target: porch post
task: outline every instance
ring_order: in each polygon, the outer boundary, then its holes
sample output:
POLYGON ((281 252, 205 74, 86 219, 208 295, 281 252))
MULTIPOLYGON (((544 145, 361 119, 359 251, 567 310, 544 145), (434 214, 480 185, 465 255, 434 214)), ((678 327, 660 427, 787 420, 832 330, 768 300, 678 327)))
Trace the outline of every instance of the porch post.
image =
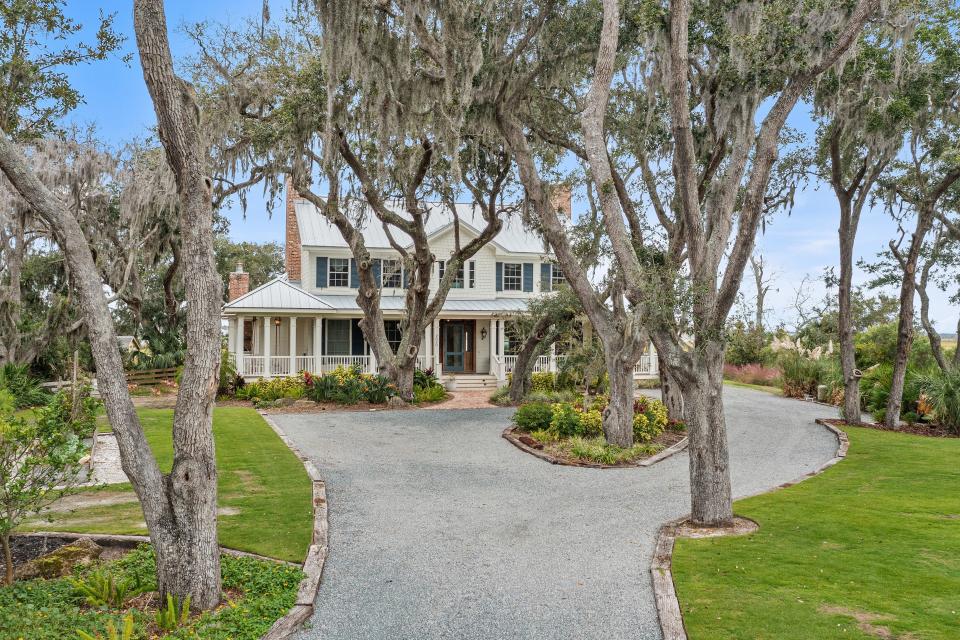
POLYGON ((239 375, 244 375, 244 351, 245 319, 241 314, 236 317, 236 332, 234 340, 234 355, 236 368, 239 375))
POLYGON ((555 373, 557 370, 555 343, 551 343, 550 347, 549 362, 549 371, 555 373))
POLYGON ((435 319, 432 328, 433 353, 434 363, 434 372, 438 379, 441 375, 442 369, 440 350, 440 342, 439 319, 435 319))
POLYGON ((496 336, 497 320, 492 317, 489 321, 489 373, 495 375, 496 375, 499 380, 499 373, 497 364, 496 343, 496 336))
MULTIPOLYGON (((499 319, 497 322, 497 334, 496 336, 498 352, 505 364, 506 353, 505 355, 505 320, 499 319)), ((498 372, 500 382, 506 380, 506 367, 502 366, 498 372)))
POLYGON ((263 337, 264 341, 263 350, 263 377, 270 378, 272 373, 271 368, 271 336, 272 320, 270 316, 265 316, 263 319, 263 337))
POLYGON ((297 358, 297 352, 296 348, 297 317, 291 317, 289 320, 289 350, 290 364, 289 369, 290 375, 295 375, 298 373, 296 364, 297 358))
POLYGON ((314 363, 314 372, 318 374, 322 374, 322 327, 323 325, 321 317, 315 317, 313 321, 313 341, 314 363))

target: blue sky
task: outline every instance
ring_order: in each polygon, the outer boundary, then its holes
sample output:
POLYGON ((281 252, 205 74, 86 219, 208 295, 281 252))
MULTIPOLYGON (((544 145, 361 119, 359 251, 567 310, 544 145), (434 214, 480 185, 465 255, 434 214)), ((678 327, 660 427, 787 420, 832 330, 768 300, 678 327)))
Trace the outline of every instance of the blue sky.
MULTIPOLYGON (((836 206, 830 188, 822 184, 818 189, 811 187, 797 194, 795 207, 790 215, 780 213, 756 242, 775 276, 774 290, 767 296, 771 322, 793 319, 792 305, 796 288, 807 274, 817 277, 825 267, 837 263, 837 219, 836 206)), ((146 137, 155 121, 152 106, 141 75, 138 61, 134 58, 128 65, 117 59, 70 71, 71 78, 86 100, 72 115, 74 122, 95 124, 106 142, 117 144, 135 137, 146 137)), ((204 20, 235 22, 260 15, 262 0, 167 0, 166 8, 174 57, 179 59, 194 52, 192 45, 182 34, 180 26, 204 20)), ((268 217, 261 194, 255 189, 249 199, 249 206, 245 219, 240 211, 229 211, 231 237, 236 240, 265 241, 269 240, 284 241, 283 216, 268 217)), ((90 1, 75 0, 68 5, 68 15, 92 29, 99 12, 117 13, 116 28, 128 37, 123 53, 136 54, 132 23, 132 0, 90 1)), ((897 233, 897 226, 881 211, 865 212, 856 246, 856 256, 871 260, 897 233)), ((932 315, 940 332, 954 332, 960 311, 949 304, 946 293, 931 291, 932 315)), ((804 110, 797 110, 789 123, 800 131, 811 132, 811 126, 804 110)), ((291 5, 289 0, 273 0, 272 7, 275 17, 291 5)), ((752 279, 749 272, 745 275, 744 295, 752 296, 752 279)), ((575 213, 585 207, 584 203, 574 202, 575 213)), ((861 274, 855 281, 865 280, 861 274)))

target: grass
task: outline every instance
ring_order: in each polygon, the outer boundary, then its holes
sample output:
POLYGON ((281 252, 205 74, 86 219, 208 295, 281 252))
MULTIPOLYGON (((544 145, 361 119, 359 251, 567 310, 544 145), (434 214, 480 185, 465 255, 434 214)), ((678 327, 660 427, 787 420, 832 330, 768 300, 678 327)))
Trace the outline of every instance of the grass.
POLYGON ((960 496, 955 489, 960 481, 960 442, 850 427, 846 429, 852 443, 847 459, 818 476, 786 489, 737 502, 735 511, 760 523, 759 532, 743 537, 677 541, 674 557, 674 577, 690 639, 758 638, 783 640, 817 638, 956 638, 960 622, 960 557, 960 496))
MULTIPOLYGON (((311 539, 312 525, 312 487, 301 462, 282 442, 255 410, 239 407, 215 408, 213 426, 216 445, 220 514, 219 521, 219 538, 224 546, 289 561, 302 562, 311 539)), ((21 530, 53 530, 86 533, 146 534, 142 512, 129 484, 121 484, 83 491, 84 497, 100 503, 68 511, 53 512, 24 524, 21 530)), ((172 463, 172 409, 138 409, 147 438, 163 471, 169 471, 172 463)))
POLYGON ((724 380, 724 384, 731 386, 756 390, 774 394, 775 395, 782 395, 782 390, 778 387, 740 382, 733 380, 724 380))

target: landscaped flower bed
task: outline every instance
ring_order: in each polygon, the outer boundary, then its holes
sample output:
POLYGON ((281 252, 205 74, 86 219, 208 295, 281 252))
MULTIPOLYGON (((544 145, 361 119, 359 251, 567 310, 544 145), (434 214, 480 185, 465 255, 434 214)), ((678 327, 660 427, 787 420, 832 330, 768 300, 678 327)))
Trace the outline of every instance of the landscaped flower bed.
MULTIPOLYGON (((153 553, 149 546, 144 545, 117 559, 74 568, 72 575, 47 580, 39 579, 17 581, 12 586, 0 588, 0 637, 27 640, 60 640, 66 638, 82 638, 81 631, 92 637, 109 639, 108 624, 118 631, 117 638, 189 638, 251 640, 261 637, 277 619, 285 615, 295 601, 298 587, 303 575, 299 568, 287 564, 251 558, 223 555, 221 563, 224 599, 219 608, 200 614, 165 616, 157 612, 168 609, 168 603, 161 603, 157 593, 153 553), (133 628, 130 636, 119 635, 126 624, 133 628)), ((183 603, 173 603, 173 609, 180 615, 183 603)))
MULTIPOLYGON (((299 400, 311 400, 319 405, 333 405, 365 408, 372 405, 384 405, 392 398, 398 396, 398 388, 387 378, 377 374, 366 373, 356 366, 349 367, 341 366, 329 373, 320 376, 303 371, 299 376, 258 380, 238 387, 234 396, 240 400, 249 400, 257 408, 274 408, 288 406, 299 400)), ((431 370, 425 371, 416 370, 414 381, 414 402, 419 403, 431 403, 446 399, 447 395, 431 370)))
POLYGON ((519 407, 513 418, 514 425, 513 432, 518 433, 517 441, 527 447, 541 451, 552 461, 577 465, 630 466, 657 454, 685 438, 685 425, 668 421, 666 407, 658 400, 643 397, 635 399, 633 424, 634 446, 626 448, 606 443, 602 428, 602 414, 608 403, 608 398, 602 395, 585 404, 581 398, 574 402, 528 402, 519 407))

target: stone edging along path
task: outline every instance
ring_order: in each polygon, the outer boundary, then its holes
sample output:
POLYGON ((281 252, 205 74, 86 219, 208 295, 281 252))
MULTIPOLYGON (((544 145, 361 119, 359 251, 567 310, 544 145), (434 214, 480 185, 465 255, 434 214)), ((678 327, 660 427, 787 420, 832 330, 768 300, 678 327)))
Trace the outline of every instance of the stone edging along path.
POLYGON ((610 465, 599 463, 570 461, 559 458, 525 443, 517 433, 515 427, 508 427, 502 433, 502 437, 518 448, 536 457, 556 465, 570 466, 601 469, 620 469, 644 467, 648 467, 681 451, 687 447, 689 441, 686 437, 652 456, 633 463, 610 465))
POLYGON ((320 586, 320 582, 328 551, 328 510, 325 484, 317 468, 310 459, 301 452, 273 420, 263 412, 258 412, 284 443, 301 461, 312 484, 312 495, 314 514, 312 541, 302 568, 305 576, 300 585, 295 603, 286 615, 275 622, 261 640, 280 640, 291 637, 314 613, 314 603, 320 586))
MULTIPOLYGON (((689 515, 666 523, 659 530, 650 569, 656 607, 664 640, 687 640, 686 633, 672 575, 672 555, 676 538, 683 534, 679 530, 682 523, 689 519, 689 515)), ((849 448, 848 436, 838 428, 821 419, 814 421, 830 430, 837 437, 838 447, 835 456, 815 470, 793 481, 782 484, 769 491, 761 491, 744 497, 752 497, 794 485, 821 473, 845 458, 849 448)), ((750 532, 750 529, 743 531, 733 531, 732 536, 750 532)), ((743 517, 736 520, 751 522, 743 517)))

